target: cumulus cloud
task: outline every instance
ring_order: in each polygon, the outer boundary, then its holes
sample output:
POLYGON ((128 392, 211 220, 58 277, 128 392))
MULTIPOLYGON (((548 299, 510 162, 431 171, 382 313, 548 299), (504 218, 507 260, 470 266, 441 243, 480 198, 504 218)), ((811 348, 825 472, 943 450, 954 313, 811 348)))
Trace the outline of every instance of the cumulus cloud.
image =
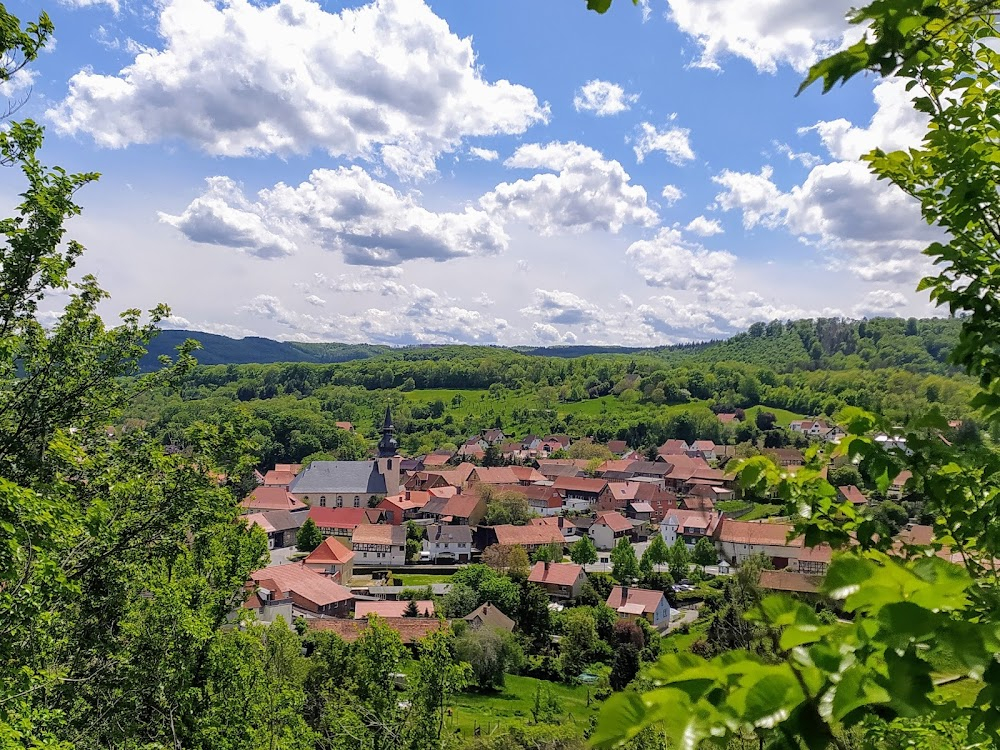
POLYGON ((670 8, 668 16, 682 31, 694 38, 700 49, 700 56, 692 62, 694 66, 718 70, 725 56, 735 56, 749 61, 758 71, 773 73, 783 63, 802 73, 821 57, 837 49, 859 33, 850 29, 845 17, 854 4, 851 0, 825 0, 818 2, 799 0, 768 0, 751 3, 744 0, 668 0, 670 8))
POLYGON ((107 6, 116 14, 120 11, 120 5, 118 0, 60 0, 60 4, 75 8, 85 8, 103 5, 107 6))
POLYGON ((878 289, 869 292, 852 310, 853 317, 863 317, 877 315, 895 315, 900 308, 905 308, 909 301, 903 294, 885 289, 878 289))
POLYGON ((485 161, 496 161, 499 157, 498 151, 494 150, 477 147, 471 147, 469 150, 470 154, 475 158, 485 161))
POLYGON ((310 294, 306 296, 305 295, 304 300, 311 305, 319 307, 322 307, 326 305, 326 300, 325 300, 314 294, 310 294))
MULTIPOLYGON (((803 166, 809 168, 813 167, 823 162, 822 158, 812 153, 806 151, 798 152, 793 149, 790 145, 782 142, 774 141, 773 144, 779 153, 787 157, 789 161, 797 162, 803 166)), ((800 133, 804 131, 800 130, 800 133)))
POLYGON ((695 158, 690 143, 690 130, 683 128, 668 126, 661 130, 650 123, 644 121, 639 127, 639 133, 633 148, 638 162, 642 163, 647 155, 656 151, 662 152, 670 163, 680 165, 695 158))
POLYGON ((470 207, 461 212, 431 212, 420 205, 412 194, 401 194, 385 183, 378 182, 359 166, 313 170, 308 180, 294 187, 281 183, 259 192, 256 201, 248 200, 234 181, 221 177, 209 178, 209 190, 190 204, 180 215, 160 214, 162 220, 177 228, 191 240, 233 247, 265 259, 293 253, 298 241, 310 242, 341 253, 347 263, 372 266, 390 266, 421 257, 436 260, 500 253, 507 245, 507 237, 501 225, 487 213, 470 207))
POLYGON ((580 232, 596 229, 617 232, 625 225, 654 226, 659 220, 657 214, 647 203, 647 194, 643 187, 631 184, 631 178, 619 162, 607 159, 595 149, 573 142, 565 143, 554 142, 546 144, 528 144, 520 147, 503 163, 510 168, 549 170, 554 173, 539 173, 527 180, 501 184, 480 199, 480 206, 490 214, 525 223, 545 236, 560 232, 580 232))
POLYGON ((663 187, 661 194, 668 206, 672 206, 684 197, 684 192, 678 187, 672 184, 668 184, 663 187))
POLYGON ((99 145, 112 148, 182 139, 210 154, 227 156, 305 154, 319 147, 334 156, 378 160, 400 175, 419 176, 433 171, 439 154, 455 150, 466 137, 522 133, 534 123, 548 121, 548 107, 540 104, 531 89, 502 80, 485 81, 469 38, 461 39, 421 0, 377 0, 359 8, 329 14, 314 0, 281 0, 269 6, 238 0, 217 4, 211 0, 165 0, 159 11, 160 49, 145 50, 115 76, 82 70, 70 79, 68 96, 46 113, 61 134, 89 134, 99 145))
POLYGON ((27 95, 31 90, 37 76, 37 72, 26 68, 21 68, 8 78, 0 82, 0 97, 11 99, 11 98, 20 99, 27 95))
POLYGON ((598 308, 577 295, 568 291, 535 289, 533 303, 521 310, 522 314, 540 318, 549 323, 556 323, 564 325, 585 325, 597 321, 600 317, 600 312, 598 308))
POLYGON ((686 225, 685 230, 694 234, 705 237, 721 234, 725 231, 717 219, 709 219, 703 215, 699 215, 693 219, 686 225))
POLYGON ((626 254, 649 286, 680 290, 685 289, 704 291, 715 290, 731 282, 736 256, 724 251, 709 251, 697 244, 686 241, 680 231, 674 228, 662 228, 653 239, 635 241, 627 248, 626 254))
POLYGON ((595 79, 588 82, 578 89, 574 97, 573 104, 577 112, 590 112, 598 116, 606 116, 615 115, 630 109, 631 105, 638 102, 639 95, 626 93, 622 86, 612 82, 595 79))

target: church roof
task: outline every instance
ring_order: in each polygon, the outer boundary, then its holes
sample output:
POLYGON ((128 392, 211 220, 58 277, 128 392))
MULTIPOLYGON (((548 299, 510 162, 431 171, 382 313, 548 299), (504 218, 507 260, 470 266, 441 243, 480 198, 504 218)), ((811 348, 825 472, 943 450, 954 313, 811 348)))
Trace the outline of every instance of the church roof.
POLYGON ((288 491, 297 494, 324 494, 349 493, 387 494, 385 477, 379 473, 376 462, 372 461, 314 461, 295 478, 288 491))

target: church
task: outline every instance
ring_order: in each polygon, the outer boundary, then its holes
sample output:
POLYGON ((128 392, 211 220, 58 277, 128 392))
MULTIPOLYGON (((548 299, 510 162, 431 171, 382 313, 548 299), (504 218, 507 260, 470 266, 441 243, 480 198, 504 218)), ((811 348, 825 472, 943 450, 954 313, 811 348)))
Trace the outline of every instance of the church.
POLYGON ((341 508, 362 508, 373 507, 386 497, 398 494, 401 488, 400 473, 401 457, 398 453, 398 447, 390 408, 386 407, 377 458, 369 461, 315 461, 297 475, 290 485, 288 491, 295 498, 311 506, 341 508))

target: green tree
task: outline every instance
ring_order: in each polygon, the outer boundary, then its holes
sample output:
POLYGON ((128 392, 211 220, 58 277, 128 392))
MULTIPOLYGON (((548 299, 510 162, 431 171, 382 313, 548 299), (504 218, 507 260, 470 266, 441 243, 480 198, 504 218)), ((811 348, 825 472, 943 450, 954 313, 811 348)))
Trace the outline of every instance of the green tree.
POLYGON ((586 565, 596 563, 598 559, 597 550, 589 536, 584 535, 570 547, 570 559, 575 563, 581 565, 586 565))
POLYGON ((438 630, 418 642, 416 665, 412 673, 411 712, 407 718, 405 747, 411 750, 437 750, 442 747, 442 736, 450 699, 466 687, 472 679, 472 671, 468 664, 455 660, 455 637, 447 630, 438 630))
POLYGON ((403 617, 419 617, 420 613, 415 599, 411 599, 408 603, 406 607, 404 608, 403 617))
POLYGON ((324 540, 323 536, 315 522, 312 518, 307 518, 298 531, 296 542, 297 549, 302 552, 311 552, 317 548, 324 540))
POLYGON ((615 650, 609 679, 612 689, 616 691, 621 691, 635 678, 639 671, 640 665, 640 649, 630 643, 619 644, 615 650))
POLYGON ((441 609, 445 617, 452 618, 463 618, 479 606, 479 598, 476 590, 462 583, 453 583, 449 591, 441 600, 441 609))
POLYGON ((638 560, 633 547, 627 537, 621 537, 612 551, 610 556, 612 564, 612 577, 619 582, 627 583, 638 578, 640 573, 638 560))
POLYGON ((554 542, 538 547, 532 556, 532 562, 561 562, 563 558, 563 545, 554 542))
POLYGON ((682 538, 678 537, 674 544, 669 550, 669 555, 668 562, 671 574, 677 581, 687 576, 691 560, 691 554, 682 538))
POLYGON ((866 486, 860 472, 853 464, 846 464, 839 467, 831 467, 828 472, 828 481, 835 487, 847 486, 852 485, 861 488, 866 486))
POLYGON ((545 591, 540 587, 532 583, 525 582, 522 587, 519 606, 514 616, 519 632, 531 640, 537 650, 541 650, 548 645, 552 631, 552 612, 549 608, 550 601, 545 591))
POLYGON ((597 632, 595 620, 591 613, 582 608, 576 608, 565 611, 562 618, 562 634, 559 645, 560 651, 560 668, 565 678, 571 679, 583 672, 599 649, 600 639, 597 632))
POLYGON ((484 488, 480 491, 486 501, 486 509, 481 525, 491 526, 500 525, 526 525, 530 519, 538 516, 531 509, 524 495, 514 491, 505 491, 499 492, 484 488))
POLYGON ((876 521, 885 525, 889 530, 891 536, 895 536, 907 523, 909 519, 908 513, 902 506, 895 502, 890 500, 884 500, 875 507, 872 512, 872 518, 876 521))
POLYGON ((481 689, 495 690, 504 687, 506 671, 513 671, 523 663, 524 657, 515 639, 508 633, 492 628, 484 627, 477 629, 471 629, 456 639, 455 649, 459 659, 470 665, 475 684, 481 689))
POLYGON ((659 565, 669 562, 670 551, 661 535, 657 533, 652 536, 648 545, 644 553, 644 557, 648 555, 650 562, 654 565, 659 565))
POLYGON ((696 543, 692 555, 693 562, 698 565, 702 566, 715 565, 718 561, 718 553, 715 547, 707 537, 701 537, 696 543))

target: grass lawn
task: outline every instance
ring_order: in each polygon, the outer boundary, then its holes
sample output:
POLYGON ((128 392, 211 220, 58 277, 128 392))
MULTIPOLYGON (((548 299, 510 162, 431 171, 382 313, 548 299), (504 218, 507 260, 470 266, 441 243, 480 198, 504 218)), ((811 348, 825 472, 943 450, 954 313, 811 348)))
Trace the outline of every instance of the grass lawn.
POLYGON ((752 420, 756 418, 756 414, 760 411, 770 412, 774 414, 780 426, 787 427, 791 421, 802 419, 804 416, 786 410, 764 406, 755 406, 744 410, 748 420, 752 420))
POLYGON ((428 585, 450 583, 452 575, 418 574, 408 574, 402 575, 394 574, 395 585, 400 585, 406 587, 420 587, 428 585))
POLYGON ((464 737, 471 737, 478 725, 482 734, 488 734, 505 725, 524 724, 533 721, 532 713, 536 691, 540 687, 543 697, 546 691, 550 691, 558 706, 558 714, 553 721, 558 724, 570 724, 579 728, 581 733, 588 727, 591 716, 597 715, 602 703, 594 698, 595 686, 571 686, 528 677, 507 675, 503 691, 495 694, 463 693, 452 699, 453 715, 445 720, 448 733, 458 732, 464 737), (591 701, 588 707, 588 693, 591 701))
POLYGON ((750 511, 738 519, 742 521, 749 521, 761 519, 776 515, 782 510, 783 506, 775 504, 759 503, 754 505, 750 511))

